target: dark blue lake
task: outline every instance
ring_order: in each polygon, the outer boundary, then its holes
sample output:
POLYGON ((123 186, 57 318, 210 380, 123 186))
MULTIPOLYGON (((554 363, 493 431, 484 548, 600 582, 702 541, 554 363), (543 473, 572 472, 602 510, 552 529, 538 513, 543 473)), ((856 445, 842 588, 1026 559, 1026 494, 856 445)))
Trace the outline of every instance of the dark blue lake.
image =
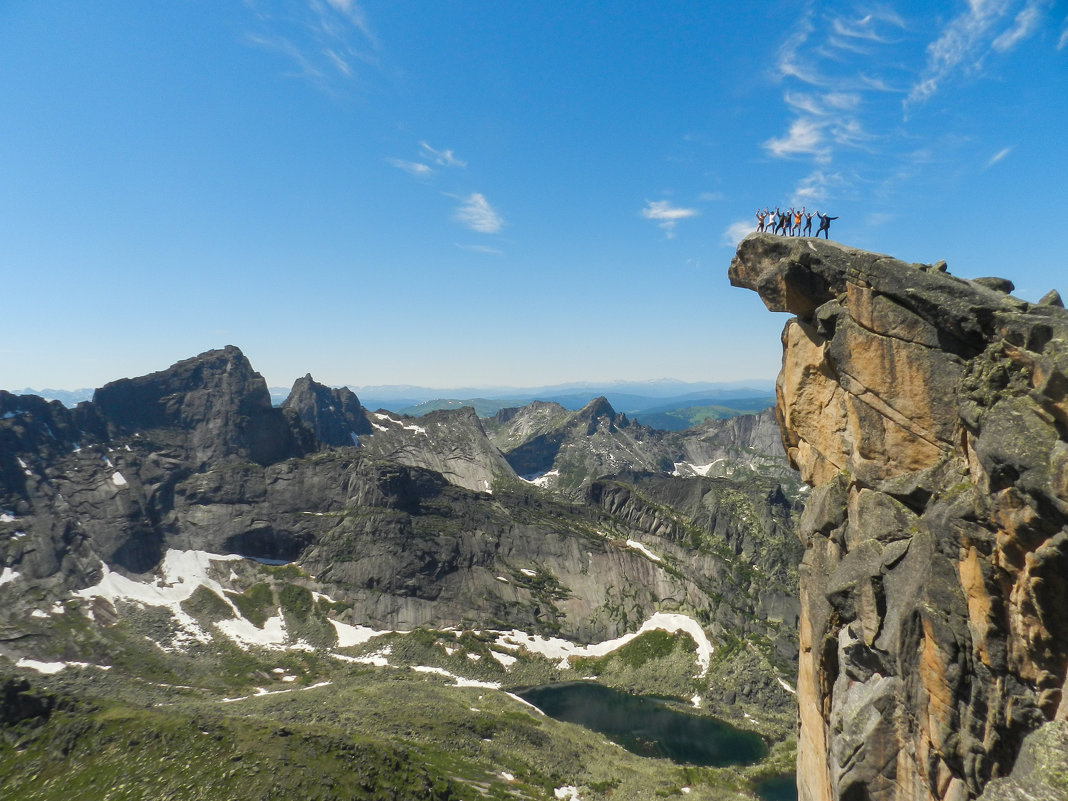
POLYGON ((721 766, 735 764, 751 764, 766 756, 768 748, 760 736, 711 718, 687 714, 657 698, 630 695, 592 682, 572 682, 532 688, 517 694, 555 719, 578 724, 598 732, 635 754, 654 757, 665 757, 678 763, 706 766, 721 766))
POLYGON ((758 783, 755 788, 758 796, 766 801, 797 801, 798 795, 796 777, 791 775, 781 776, 766 779, 758 783))

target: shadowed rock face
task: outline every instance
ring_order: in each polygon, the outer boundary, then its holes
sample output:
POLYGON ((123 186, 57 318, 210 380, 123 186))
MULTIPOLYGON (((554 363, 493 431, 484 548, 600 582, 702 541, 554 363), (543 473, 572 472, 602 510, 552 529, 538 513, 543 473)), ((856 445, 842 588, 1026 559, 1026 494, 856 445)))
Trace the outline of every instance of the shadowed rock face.
POLYGON ((295 382, 290 394, 282 404, 282 408, 294 411, 305 425, 312 430, 319 441, 332 447, 355 446, 359 444, 358 437, 373 432, 357 396, 346 387, 331 388, 314 381, 309 373, 295 382))
MULTIPOLYGON (((806 550, 801 568, 799 789, 801 799, 966 799, 978 797, 991 781, 1010 774, 1017 760, 1034 797, 1068 797, 1062 774, 1034 770, 1033 750, 1021 752, 1025 736, 1034 731, 1045 752, 1064 753, 1068 662, 1068 313, 1054 302, 1032 305, 1005 294, 1009 282, 962 280, 939 270, 816 240, 791 240, 757 233, 743 240, 730 267, 731 284, 756 290, 770 310, 794 313, 783 332, 784 356, 777 387, 779 419, 787 455, 813 489, 799 531, 806 550)), ((1019 777, 993 783, 1001 797, 1022 785, 1019 777)))
POLYGON ((106 421, 112 436, 143 434, 159 438, 161 443, 176 447, 185 459, 204 465, 224 459, 241 458, 264 464, 302 455, 314 449, 305 432, 281 411, 272 407, 266 383, 237 347, 229 346, 176 363, 166 370, 140 377, 114 381, 95 391, 92 403, 106 421))

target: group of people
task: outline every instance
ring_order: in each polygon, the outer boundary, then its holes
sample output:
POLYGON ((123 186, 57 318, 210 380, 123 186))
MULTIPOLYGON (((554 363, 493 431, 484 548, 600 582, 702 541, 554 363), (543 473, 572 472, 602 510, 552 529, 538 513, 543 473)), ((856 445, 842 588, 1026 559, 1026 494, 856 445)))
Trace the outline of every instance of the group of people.
POLYGON ((822 214, 818 211, 809 214, 804 206, 800 211, 792 208, 788 211, 782 211, 777 207, 773 213, 767 208, 756 212, 757 232, 767 232, 798 236, 811 236, 813 215, 818 218, 819 224, 815 235, 817 239, 821 231, 828 240, 830 222, 839 217, 822 214))

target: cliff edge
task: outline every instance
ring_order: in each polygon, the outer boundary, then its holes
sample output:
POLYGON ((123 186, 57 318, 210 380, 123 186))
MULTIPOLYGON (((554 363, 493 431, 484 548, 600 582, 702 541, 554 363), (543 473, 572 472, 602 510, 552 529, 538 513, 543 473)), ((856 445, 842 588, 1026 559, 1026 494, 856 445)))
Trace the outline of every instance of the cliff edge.
POLYGON ((945 265, 912 264, 830 242, 752 234, 741 243, 728 271, 732 284, 757 291, 770 310, 793 313, 782 334, 785 355, 777 386, 779 420, 787 455, 813 489, 798 531, 806 550, 801 569, 798 778, 800 799, 935 799, 1010 798, 1017 788, 1033 798, 1068 799, 1068 648, 1068 315, 1054 291, 1034 305, 1011 296, 1012 284, 1002 279, 963 280, 945 272, 945 265))

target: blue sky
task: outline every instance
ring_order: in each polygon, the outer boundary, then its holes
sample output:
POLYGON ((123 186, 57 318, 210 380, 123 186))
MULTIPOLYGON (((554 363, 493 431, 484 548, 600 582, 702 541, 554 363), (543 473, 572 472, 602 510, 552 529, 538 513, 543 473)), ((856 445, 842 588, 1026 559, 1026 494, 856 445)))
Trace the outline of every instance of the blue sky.
POLYGON ((1068 5, 1050 0, 978 0, 940 3, 486 2, 479 0, 102 0, 92 3, 10 0, 0 4, 0 388, 76 388, 149 372, 213 347, 238 344, 271 385, 286 385, 307 372, 330 384, 513 385, 671 377, 692 381, 770 379, 778 371, 783 316, 768 313, 753 293, 730 288, 725 275, 738 238, 751 228, 759 206, 802 204, 836 214, 832 238, 911 261, 947 260, 954 274, 1009 276, 1025 299, 1036 300, 1053 286, 1068 294, 1068 5))

